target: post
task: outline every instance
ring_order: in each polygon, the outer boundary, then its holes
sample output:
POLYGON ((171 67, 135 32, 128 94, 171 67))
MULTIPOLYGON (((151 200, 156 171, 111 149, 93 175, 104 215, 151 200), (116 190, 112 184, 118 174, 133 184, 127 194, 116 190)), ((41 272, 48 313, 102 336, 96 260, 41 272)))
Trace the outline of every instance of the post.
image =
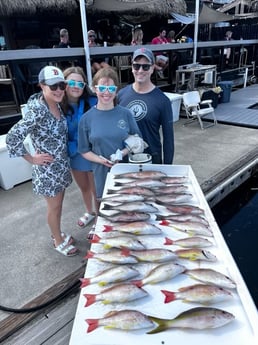
POLYGON ((195 18, 194 35, 194 50, 193 59, 193 63, 196 63, 197 57, 197 52, 198 38, 198 34, 199 16, 199 0, 196 0, 195 3, 195 18))
POLYGON ((80 7, 81 19, 83 38, 84 46, 86 65, 86 71, 88 84, 91 88, 92 80, 91 64, 90 59, 90 54, 88 42, 87 26, 86 9, 85 0, 80 0, 80 7))

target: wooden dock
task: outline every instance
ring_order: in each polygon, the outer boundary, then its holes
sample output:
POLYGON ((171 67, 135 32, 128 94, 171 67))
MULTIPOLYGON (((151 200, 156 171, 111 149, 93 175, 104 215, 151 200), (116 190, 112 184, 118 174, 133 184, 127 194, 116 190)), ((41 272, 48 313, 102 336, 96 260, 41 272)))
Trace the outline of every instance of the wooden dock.
MULTIPOLYGON (((19 314, 10 314, 0 322, 0 342, 4 345, 57 345, 68 345, 78 301, 79 293, 78 280, 85 272, 85 263, 81 267, 67 275, 64 279, 49 289, 45 291, 38 297, 22 307, 28 308, 41 304, 53 298, 70 287, 72 287, 69 296, 65 297, 57 303, 33 313, 19 314)), ((217 154, 217 147, 214 143, 220 141, 219 131, 227 132, 227 127, 231 132, 237 131, 234 126, 238 126, 242 127, 241 132, 243 137, 239 137, 239 144, 251 136, 256 137, 255 129, 258 127, 258 109, 248 108, 253 104, 255 104, 258 98, 258 86, 257 84, 232 92, 230 103, 219 104, 216 110, 216 114, 219 124, 204 131, 201 131, 199 126, 195 124, 188 126, 181 131, 185 119, 181 119, 175 124, 176 150, 175 160, 178 160, 177 153, 189 148, 184 146, 184 138, 186 131, 198 145, 202 145, 201 154, 205 153, 206 165, 208 170, 203 178, 203 169, 201 172, 199 181, 203 191, 208 183, 211 175, 218 177, 217 180, 212 180, 214 185, 219 182, 219 178, 230 165, 227 161, 222 167, 219 163, 220 158, 217 154), (211 138, 211 142, 200 140, 208 136, 211 138)), ((242 151, 239 151, 241 145, 237 145, 233 148, 235 153, 236 161, 241 161, 244 165, 242 151)), ((258 149, 258 138, 255 145, 251 144, 250 152, 244 152, 247 158, 252 152, 252 159, 257 159, 257 154, 253 157, 254 148, 258 149)), ((196 144, 191 145, 191 152, 195 152, 196 144)), ((30 289, 30 281, 25 289, 30 289)), ((195 172, 198 176, 199 171, 195 167, 195 172)), ((198 158, 202 160, 203 156, 198 158)), ((189 164, 192 164, 189 158, 189 164)), ((1 304, 5 303, 3 299, 1 304)))

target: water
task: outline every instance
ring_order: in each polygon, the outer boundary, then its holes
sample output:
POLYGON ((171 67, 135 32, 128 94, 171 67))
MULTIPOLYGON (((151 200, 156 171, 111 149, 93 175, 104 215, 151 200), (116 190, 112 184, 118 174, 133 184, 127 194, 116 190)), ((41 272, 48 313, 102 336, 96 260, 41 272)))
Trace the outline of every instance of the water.
POLYGON ((221 230, 225 240, 232 254, 243 277, 254 301, 258 308, 258 276, 257 272, 258 262, 258 174, 256 174, 213 208, 212 211, 217 222, 221 230))

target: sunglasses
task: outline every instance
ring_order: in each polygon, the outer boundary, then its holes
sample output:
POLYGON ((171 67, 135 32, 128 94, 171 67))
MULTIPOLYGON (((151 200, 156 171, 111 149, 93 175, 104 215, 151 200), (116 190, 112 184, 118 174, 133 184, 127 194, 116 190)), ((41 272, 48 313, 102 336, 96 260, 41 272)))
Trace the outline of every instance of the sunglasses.
POLYGON ((66 83, 64 82, 59 82, 61 83, 57 83, 53 85, 47 85, 50 89, 51 91, 55 91, 59 88, 60 90, 64 91, 66 87, 66 83))
POLYGON ((117 86, 113 85, 108 86, 104 85, 95 85, 95 88, 101 93, 103 93, 107 91, 108 90, 111 94, 116 92, 117 88, 117 86))
POLYGON ((137 71, 140 70, 141 66, 143 70, 144 71, 148 71, 152 65, 150 64, 143 64, 133 63, 132 65, 133 69, 137 71))
POLYGON ((81 81, 69 80, 66 81, 66 82, 69 87, 77 87, 81 89, 83 89, 85 87, 85 83, 81 81))
POLYGON ((95 38, 95 35, 90 35, 87 37, 91 38, 95 38))

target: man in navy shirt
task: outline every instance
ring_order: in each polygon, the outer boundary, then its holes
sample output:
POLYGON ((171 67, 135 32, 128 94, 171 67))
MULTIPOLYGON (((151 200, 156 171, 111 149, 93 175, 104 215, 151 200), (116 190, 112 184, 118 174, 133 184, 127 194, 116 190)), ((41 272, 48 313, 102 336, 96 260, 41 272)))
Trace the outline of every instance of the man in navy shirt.
POLYGON ((120 90, 118 94, 118 103, 130 109, 141 131, 143 140, 150 146, 144 151, 152 155, 152 163, 157 164, 172 164, 173 160, 174 152, 173 114, 170 100, 165 96, 163 92, 152 83, 151 76, 154 71, 155 59, 151 50, 144 48, 140 48, 134 52, 132 60, 132 71, 134 78, 134 82, 120 90))

